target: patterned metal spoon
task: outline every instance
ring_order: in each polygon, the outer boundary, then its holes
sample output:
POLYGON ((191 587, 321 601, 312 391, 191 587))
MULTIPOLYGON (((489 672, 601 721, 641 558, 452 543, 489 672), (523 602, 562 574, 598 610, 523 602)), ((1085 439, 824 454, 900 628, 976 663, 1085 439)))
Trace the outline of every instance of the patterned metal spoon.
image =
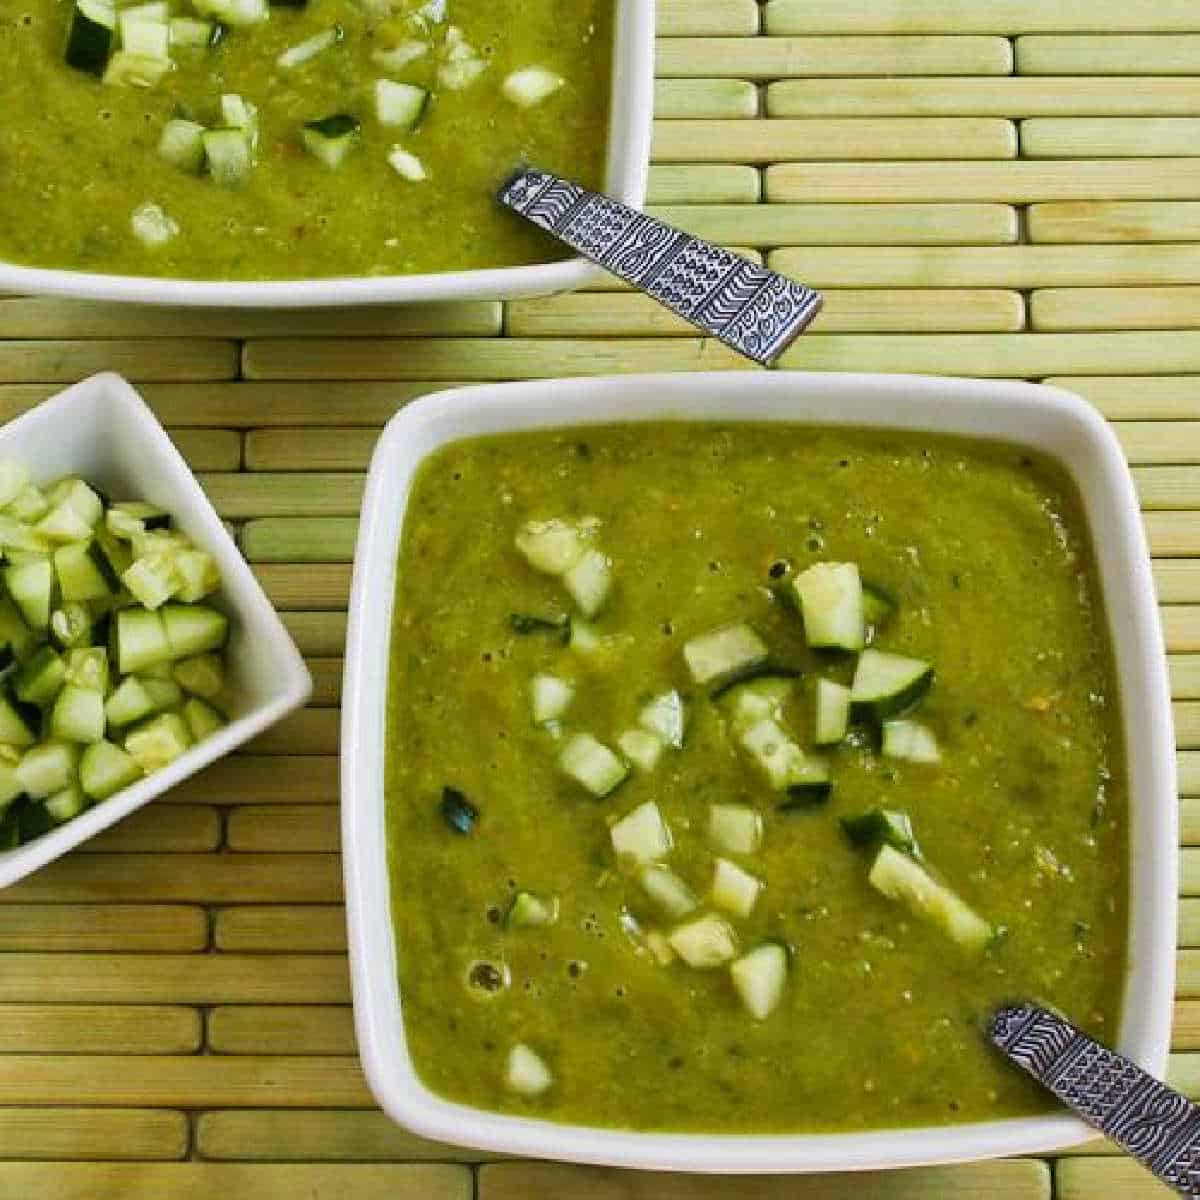
POLYGON ((1146 1073, 1134 1063, 1091 1039, 1068 1021, 1034 1004, 1000 1008, 993 1017, 988 1035, 1000 1049, 1088 1123, 1120 1145, 1168 1185, 1187 1197, 1200 1197, 1200 1107, 1146 1073))
POLYGON ((717 246, 546 171, 526 167, 513 176, 498 193, 502 203, 607 270, 630 283, 705 332, 762 365, 771 365, 813 320, 821 309, 821 294, 717 246))

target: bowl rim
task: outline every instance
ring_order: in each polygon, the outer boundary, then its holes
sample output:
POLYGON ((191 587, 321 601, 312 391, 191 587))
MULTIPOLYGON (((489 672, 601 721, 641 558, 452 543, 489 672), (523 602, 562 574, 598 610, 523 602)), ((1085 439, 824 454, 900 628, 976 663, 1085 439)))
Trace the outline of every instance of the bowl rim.
POLYGON ((112 372, 93 376, 39 403, 0 428, 0 459, 10 454, 9 446, 28 432, 86 421, 86 410, 99 410, 112 426, 106 437, 116 437, 119 431, 137 445, 140 459, 153 461, 166 481, 170 510, 201 530, 198 539, 217 561, 222 576, 221 599, 223 608, 240 609, 253 616, 256 636, 269 642, 278 673, 270 694, 160 770, 132 784, 33 841, 0 854, 0 888, 10 886, 105 829, 256 736, 306 701, 312 690, 312 678, 292 638, 196 478, 151 409, 127 381, 112 372))
POLYGON ((391 1118, 426 1137, 494 1152, 647 1169, 724 1173, 808 1172, 906 1167, 1050 1151, 1083 1141, 1095 1131, 1066 1112, 975 1123, 852 1132, 755 1135, 635 1132, 508 1115, 444 1099, 427 1088, 416 1074, 405 1044, 383 820, 382 744, 366 744, 380 724, 386 699, 388 655, 378 653, 380 620, 390 636, 398 540, 412 468, 438 447, 462 438, 497 432, 660 419, 836 424, 945 432, 1028 445, 1060 461, 1075 481, 1100 569, 1101 587, 1117 669, 1130 784, 1129 945, 1118 1049, 1160 1078, 1166 1065, 1174 984, 1178 822, 1170 693, 1150 564, 1137 498, 1120 444, 1102 417, 1081 398, 1056 388, 1024 383, 923 376, 773 372, 622 376, 483 385, 442 391, 414 402, 394 416, 377 445, 368 477, 354 568, 346 656, 341 755, 344 872, 355 1023, 362 1062, 371 1091, 391 1118), (1003 414, 1013 427, 987 433, 1003 414), (1046 448, 1052 436, 1066 448, 1062 454, 1046 448), (822 404, 834 416, 810 414, 822 404))
MULTIPOLYGON (((580 256, 564 260, 510 267, 404 275, 323 277, 254 281, 230 281, 113 274, 24 265, 0 260, 0 291, 127 303, 187 307, 268 308, 305 308, 506 299, 573 291, 603 275, 603 270, 580 256)), ((614 199, 639 210, 646 202, 653 112, 656 0, 618 0, 618 15, 613 51, 612 94, 609 125, 605 192, 614 199)))

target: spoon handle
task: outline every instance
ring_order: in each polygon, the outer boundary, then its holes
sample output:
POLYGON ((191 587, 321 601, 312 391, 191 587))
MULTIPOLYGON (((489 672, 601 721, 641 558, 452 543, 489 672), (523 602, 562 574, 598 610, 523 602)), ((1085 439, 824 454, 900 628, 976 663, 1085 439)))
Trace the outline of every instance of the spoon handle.
POLYGON ((499 192, 501 202, 596 263, 635 286, 694 325, 764 366, 773 363, 818 314, 823 299, 818 292, 656 219, 543 170, 532 168, 518 171, 499 192))
POLYGON ((1187 1197, 1200 1196, 1200 1107, 1156 1079, 1129 1060, 1094 1041, 1069 1022, 1034 1004, 1000 1008, 993 1018, 988 1035, 1002 1051, 1084 1119, 1148 1167, 1161 1180, 1187 1197))

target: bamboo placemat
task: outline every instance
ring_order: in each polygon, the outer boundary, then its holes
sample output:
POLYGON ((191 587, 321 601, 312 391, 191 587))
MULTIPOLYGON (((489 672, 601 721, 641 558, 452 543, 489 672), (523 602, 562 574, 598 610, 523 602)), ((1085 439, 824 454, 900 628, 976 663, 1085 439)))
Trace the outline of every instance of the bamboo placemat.
MULTIPOLYGON (((1025 1160, 854 1178, 737 1181, 643 1176, 505 1161, 472 1168, 474 1156, 410 1137, 374 1111, 354 1056, 340 899, 336 759, 340 668, 355 519, 366 464, 379 427, 406 400, 454 382, 583 373, 734 368, 740 363, 648 303, 612 288, 545 300, 321 313, 154 312, 50 300, 0 299, 0 418, 6 419, 85 374, 111 367, 136 380, 201 478, 310 661, 318 685, 313 704, 239 753, 0 899, 0 1200, 296 1200, 549 1200, 851 1198, 1143 1199, 1168 1193, 1094 1142, 1048 1161, 1025 1160)), ((706 237, 752 249, 828 293, 827 312, 788 356, 789 367, 954 373, 1052 380, 1081 393, 1111 419, 1134 468, 1151 542, 1170 658, 1178 730, 1183 839, 1178 999, 1171 1081, 1200 1097, 1200 3, 1185 0, 661 0, 653 204, 658 212, 706 237)))

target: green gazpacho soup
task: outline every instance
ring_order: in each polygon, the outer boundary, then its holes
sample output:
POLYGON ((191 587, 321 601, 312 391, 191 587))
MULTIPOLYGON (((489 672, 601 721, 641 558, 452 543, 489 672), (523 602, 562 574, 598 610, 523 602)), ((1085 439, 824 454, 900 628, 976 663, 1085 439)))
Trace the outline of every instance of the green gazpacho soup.
POLYGON ((1127 790, 1109 646, 1086 530, 1071 484, 1054 465, 1013 447, 929 436, 773 425, 665 423, 584 428, 456 442, 426 461, 407 505, 390 655, 388 833, 406 1034, 418 1073, 437 1093, 492 1109, 642 1130, 843 1130, 1006 1117, 1046 1110, 1048 1099, 986 1044, 982 1027, 996 1005, 1022 997, 1054 1005, 1097 1037, 1116 1036, 1126 931, 1127 790))
POLYGON ((0 259, 46 267, 209 279, 257 279, 434 272, 554 261, 564 255, 549 239, 495 203, 495 191, 522 161, 532 161, 596 187, 604 181, 614 0, 221 0, 13 0, 0 14, 0 250, 0 259))

